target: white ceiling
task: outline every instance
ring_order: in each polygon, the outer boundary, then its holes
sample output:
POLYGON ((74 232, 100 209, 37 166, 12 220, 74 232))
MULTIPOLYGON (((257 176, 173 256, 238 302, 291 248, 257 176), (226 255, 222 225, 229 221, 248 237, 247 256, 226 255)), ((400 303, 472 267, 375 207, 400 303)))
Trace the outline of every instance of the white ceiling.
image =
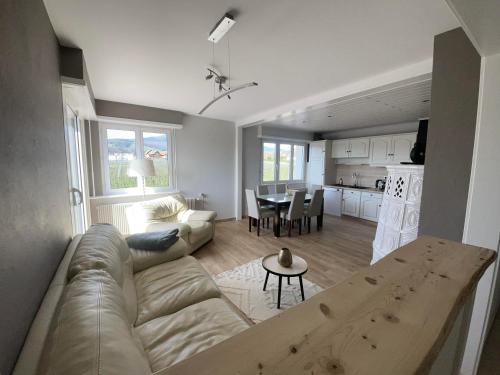
POLYGON ((468 35, 475 43, 477 48, 482 55, 490 55, 500 53, 500 0, 446 0, 463 23, 468 35))
POLYGON ((290 114, 262 124, 265 125, 292 128, 317 132, 325 132, 368 127, 372 126, 393 124, 416 121, 420 118, 428 117, 430 112, 431 88, 431 79, 430 74, 410 81, 379 88, 340 99, 302 111, 290 114))
MULTIPOLYGON (((208 32, 219 18, 229 9, 237 9, 236 24, 228 34, 231 44, 231 68, 233 86, 254 80, 260 85, 235 93, 231 101, 222 100, 206 111, 205 116, 235 121, 328 90, 431 58, 434 35, 459 26, 457 20, 444 0, 380 0, 376 1, 356 0, 256 0, 252 1, 238 0, 141 0, 44 0, 57 35, 62 43, 83 49, 96 98, 177 110, 195 114, 212 98, 212 85, 204 80, 204 68, 211 60, 211 44, 207 40, 208 32)), ((216 45, 216 65, 226 73, 227 69, 225 62, 226 37, 216 45)))

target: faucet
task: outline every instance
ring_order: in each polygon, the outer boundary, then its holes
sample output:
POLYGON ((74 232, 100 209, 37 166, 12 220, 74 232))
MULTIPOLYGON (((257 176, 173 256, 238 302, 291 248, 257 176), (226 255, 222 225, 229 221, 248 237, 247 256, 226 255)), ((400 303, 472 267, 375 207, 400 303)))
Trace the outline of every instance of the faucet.
POLYGON ((353 184, 356 188, 358 185, 358 177, 360 175, 356 172, 355 171, 352 175, 354 181, 353 184))

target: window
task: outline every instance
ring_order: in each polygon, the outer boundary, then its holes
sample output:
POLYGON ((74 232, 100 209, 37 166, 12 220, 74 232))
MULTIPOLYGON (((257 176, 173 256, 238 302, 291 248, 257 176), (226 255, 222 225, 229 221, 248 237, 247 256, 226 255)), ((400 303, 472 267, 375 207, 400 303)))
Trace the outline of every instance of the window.
POLYGON ((173 189, 172 146, 173 132, 169 129, 121 125, 101 123, 101 144, 102 156, 104 194, 142 193, 144 184, 144 191, 148 193, 173 189), (142 178, 129 176, 128 170, 130 162, 135 159, 152 159, 156 176, 144 177, 144 183, 142 178))
POLYGON ((303 181, 305 177, 304 175, 305 163, 305 145, 286 142, 262 141, 262 173, 261 178, 263 183, 287 182, 292 181, 303 181))

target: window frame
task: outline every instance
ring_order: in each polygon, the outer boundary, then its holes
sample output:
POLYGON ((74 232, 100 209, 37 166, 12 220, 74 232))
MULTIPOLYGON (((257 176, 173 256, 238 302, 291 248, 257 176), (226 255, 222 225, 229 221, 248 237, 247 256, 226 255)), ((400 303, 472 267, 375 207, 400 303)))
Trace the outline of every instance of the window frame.
POLYGON ((281 183, 302 183, 306 181, 306 161, 307 143, 302 141, 298 141, 278 140, 270 138, 262 138, 260 146, 260 164, 259 168, 260 180, 261 184, 265 185, 269 185, 281 183), (276 145, 275 154, 275 177, 273 181, 264 181, 264 175, 263 177, 264 170, 263 166, 264 158, 263 147, 264 143, 272 143, 276 145), (280 145, 282 144, 291 145, 291 153, 289 169, 289 180, 280 180, 279 176, 280 168, 280 145), (294 173, 294 162, 293 162, 295 150, 295 145, 304 147, 304 155, 302 165, 303 171, 302 175, 302 179, 293 179, 294 173))
POLYGON ((132 125, 113 122, 99 121, 99 138, 101 157, 101 171, 103 194, 108 196, 115 195, 134 195, 151 194, 175 191, 176 187, 175 152, 175 129, 170 127, 139 125, 132 125), (143 159, 144 142, 143 133, 158 133, 167 135, 167 155, 169 156, 167 160, 169 183, 169 187, 149 187, 145 186, 143 191, 143 179, 138 178, 137 187, 116 189, 112 189, 109 174, 109 164, 108 143, 107 130, 114 130, 135 131, 136 146, 135 155, 137 159, 143 159))

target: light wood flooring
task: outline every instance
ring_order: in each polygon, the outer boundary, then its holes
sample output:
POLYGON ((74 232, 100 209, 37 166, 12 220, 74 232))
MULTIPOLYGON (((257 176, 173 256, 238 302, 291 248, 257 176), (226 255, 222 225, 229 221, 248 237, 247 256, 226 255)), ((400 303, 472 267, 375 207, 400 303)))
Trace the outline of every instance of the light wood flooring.
POLYGON ((258 238, 254 227, 249 234, 247 220, 223 222, 216 223, 215 235, 214 239, 193 254, 202 264, 210 274, 215 275, 224 271, 229 270, 263 256, 277 252, 283 247, 288 247, 292 252, 304 258, 308 263, 309 268, 305 278, 325 288, 329 287, 343 280, 360 269, 369 266, 372 254, 372 242, 375 236, 376 224, 365 220, 347 217, 338 218, 325 215, 323 228, 318 232, 314 220, 310 234, 303 233, 299 237, 297 227, 293 230, 291 239, 285 235, 279 238, 275 238, 272 231, 272 221, 269 229, 262 229, 258 238))

